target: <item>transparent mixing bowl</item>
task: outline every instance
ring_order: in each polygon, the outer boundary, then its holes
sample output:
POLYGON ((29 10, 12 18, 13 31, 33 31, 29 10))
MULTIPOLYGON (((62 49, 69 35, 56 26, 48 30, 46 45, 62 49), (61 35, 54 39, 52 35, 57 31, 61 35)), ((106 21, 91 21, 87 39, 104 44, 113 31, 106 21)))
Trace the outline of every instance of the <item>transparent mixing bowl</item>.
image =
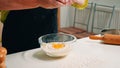
POLYGON ((54 34, 50 34, 44 35, 40 37, 39 37, 38 41, 39 40, 40 45, 42 49, 46 54, 47 55, 53 57, 62 57, 68 55, 68 54, 71 50, 72 48, 72 44, 76 41, 76 37, 74 35, 61 33, 52 33, 54 34))

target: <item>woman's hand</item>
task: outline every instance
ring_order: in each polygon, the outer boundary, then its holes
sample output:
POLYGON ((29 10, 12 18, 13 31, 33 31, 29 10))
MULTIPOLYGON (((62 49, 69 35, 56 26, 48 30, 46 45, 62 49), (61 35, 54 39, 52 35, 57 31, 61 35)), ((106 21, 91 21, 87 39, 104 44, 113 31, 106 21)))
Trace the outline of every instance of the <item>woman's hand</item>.
POLYGON ((40 7, 46 8, 48 9, 59 8, 57 7, 65 6, 67 2, 66 1, 68 0, 39 0, 39 3, 40 7))
POLYGON ((61 7, 66 5, 70 5, 76 2, 76 3, 81 4, 85 3, 84 2, 84 0, 0 0, 0 10, 16 10, 27 9, 41 7, 45 8, 50 9, 61 7))
POLYGON ((27 9, 41 7, 50 9, 55 8, 56 8, 66 5, 66 0, 0 0, 0 10, 18 10, 27 9))

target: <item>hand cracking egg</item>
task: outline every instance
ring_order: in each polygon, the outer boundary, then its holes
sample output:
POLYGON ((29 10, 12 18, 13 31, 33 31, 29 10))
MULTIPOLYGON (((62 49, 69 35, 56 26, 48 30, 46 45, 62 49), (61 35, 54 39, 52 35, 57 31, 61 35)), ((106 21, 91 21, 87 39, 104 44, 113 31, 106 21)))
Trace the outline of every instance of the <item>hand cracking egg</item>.
POLYGON ((54 57, 59 57, 66 56, 71 50, 71 46, 68 44, 61 42, 52 42, 50 43, 46 43, 42 45, 42 48, 45 53, 49 56, 54 57))

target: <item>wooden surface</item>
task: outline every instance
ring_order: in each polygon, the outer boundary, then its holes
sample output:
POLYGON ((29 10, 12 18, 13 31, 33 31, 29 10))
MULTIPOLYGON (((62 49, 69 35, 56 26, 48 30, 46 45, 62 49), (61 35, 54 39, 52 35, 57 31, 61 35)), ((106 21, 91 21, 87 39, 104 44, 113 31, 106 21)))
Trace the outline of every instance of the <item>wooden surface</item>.
POLYGON ((3 28, 3 24, 0 20, 0 47, 2 45, 1 40, 2 42, 2 32, 3 28))
POLYGON ((73 27, 68 27, 66 28, 60 28, 59 31, 60 32, 66 33, 74 35, 78 38, 82 38, 87 37, 90 35, 93 35, 93 33, 88 32, 82 29, 73 27))

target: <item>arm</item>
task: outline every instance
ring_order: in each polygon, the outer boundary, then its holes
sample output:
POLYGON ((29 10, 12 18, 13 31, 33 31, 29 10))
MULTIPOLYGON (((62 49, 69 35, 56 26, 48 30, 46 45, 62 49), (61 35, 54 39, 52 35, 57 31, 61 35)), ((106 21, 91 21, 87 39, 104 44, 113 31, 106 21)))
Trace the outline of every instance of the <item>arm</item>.
POLYGON ((48 8, 48 9, 57 8, 64 5, 65 3, 64 4, 65 0, 0 0, 0 10, 16 10, 27 9, 39 7, 48 8))
POLYGON ((0 10, 15 10, 28 9, 32 8, 41 7, 49 9, 57 8, 62 6, 69 5, 70 5, 76 2, 80 4, 83 4, 85 0, 0 0, 0 10))
POLYGON ((25 9, 34 8, 39 6, 39 2, 36 0, 0 0, 0 10, 16 10, 25 9))

